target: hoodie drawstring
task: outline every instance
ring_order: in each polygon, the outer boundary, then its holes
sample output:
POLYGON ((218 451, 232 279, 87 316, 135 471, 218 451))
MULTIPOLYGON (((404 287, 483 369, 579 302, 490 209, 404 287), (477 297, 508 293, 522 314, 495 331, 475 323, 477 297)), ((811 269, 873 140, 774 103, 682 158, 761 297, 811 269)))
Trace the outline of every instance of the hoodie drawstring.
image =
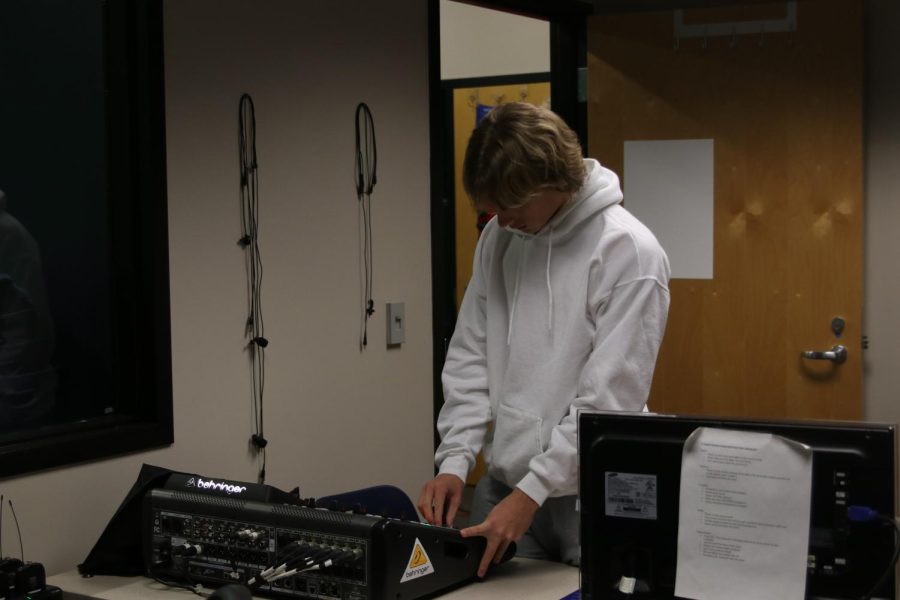
POLYGON ((546 280, 548 295, 548 331, 552 332, 553 299, 553 294, 550 275, 553 235, 553 229, 551 225, 549 230, 547 256, 546 267, 546 280))
POLYGON ((525 254, 528 248, 528 244, 523 244, 522 252, 520 255, 516 271, 514 293, 512 303, 512 305, 509 316, 508 329, 507 346, 511 345, 511 338, 515 312, 518 300, 522 264, 525 262, 525 254))
MULTIPOLYGON (((509 312, 508 327, 507 346, 511 345, 511 339, 516 309, 518 302, 522 266, 525 261, 525 254, 530 244, 524 242, 522 251, 517 266, 515 280, 515 284, 511 308, 509 312)), ((552 332, 553 312, 553 307, 554 301, 551 280, 551 266, 553 235, 553 227, 549 229, 546 265, 546 285, 548 297, 548 316, 547 323, 549 332, 552 332)))

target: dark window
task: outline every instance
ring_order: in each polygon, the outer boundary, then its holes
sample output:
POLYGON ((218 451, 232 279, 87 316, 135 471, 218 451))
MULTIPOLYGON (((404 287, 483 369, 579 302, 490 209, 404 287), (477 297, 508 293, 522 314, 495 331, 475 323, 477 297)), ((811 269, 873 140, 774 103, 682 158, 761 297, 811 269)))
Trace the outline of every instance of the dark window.
POLYGON ((165 175, 161 2, 157 0, 3 0, 0 11, 0 267, 0 476, 172 443, 172 425, 165 175))

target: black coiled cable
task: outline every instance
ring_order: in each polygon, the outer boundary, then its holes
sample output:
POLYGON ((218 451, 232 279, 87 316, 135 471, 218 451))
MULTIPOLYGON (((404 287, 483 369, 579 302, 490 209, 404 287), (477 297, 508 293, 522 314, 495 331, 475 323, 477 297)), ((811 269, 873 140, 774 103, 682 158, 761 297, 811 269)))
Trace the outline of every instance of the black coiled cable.
POLYGON ((358 208, 360 259, 362 307, 360 327, 360 348, 361 352, 367 345, 367 325, 369 317, 374 313, 373 288, 373 257, 371 195, 376 183, 377 151, 374 122, 371 111, 366 103, 358 103, 355 114, 355 138, 356 156, 354 177, 358 201, 358 208))
POLYGON ((265 332, 261 298, 263 278, 263 267, 259 246, 259 192, 255 108, 251 96, 245 93, 241 96, 239 104, 239 140, 241 219, 241 237, 238 243, 244 248, 247 277, 248 314, 245 333, 250 339, 248 346, 252 363, 252 398, 255 430, 251 437, 251 443, 260 453, 262 462, 258 478, 259 483, 264 483, 266 472, 266 441, 264 434, 265 349, 268 344, 265 332))

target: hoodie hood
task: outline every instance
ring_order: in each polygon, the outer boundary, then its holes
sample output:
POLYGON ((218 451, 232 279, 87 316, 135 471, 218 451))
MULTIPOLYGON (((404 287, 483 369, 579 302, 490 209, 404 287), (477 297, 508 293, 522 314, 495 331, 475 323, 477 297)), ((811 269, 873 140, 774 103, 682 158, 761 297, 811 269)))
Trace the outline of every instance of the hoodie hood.
POLYGON ((594 159, 585 159, 586 178, 582 187, 547 223, 538 233, 532 234, 506 229, 508 233, 522 239, 525 244, 517 266, 511 308, 509 312, 507 342, 510 344, 515 323, 515 314, 518 301, 521 267, 532 241, 546 246, 545 276, 547 297, 547 327, 550 332, 553 328, 553 308, 554 300, 551 273, 553 244, 564 245, 576 232, 580 224, 591 219, 598 213, 611 206, 622 202, 623 196, 617 175, 594 159))
POLYGON ((582 188, 548 222, 534 237, 539 238, 544 237, 557 243, 563 243, 581 223, 610 206, 621 203, 623 198, 618 176, 610 170, 604 167, 597 160, 588 158, 584 160, 586 175, 582 188))

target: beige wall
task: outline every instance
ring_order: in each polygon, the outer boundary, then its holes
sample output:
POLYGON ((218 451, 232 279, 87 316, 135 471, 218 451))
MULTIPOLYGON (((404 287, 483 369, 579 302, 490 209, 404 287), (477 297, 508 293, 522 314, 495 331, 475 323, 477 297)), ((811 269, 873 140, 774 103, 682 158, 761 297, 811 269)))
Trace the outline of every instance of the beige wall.
POLYGON ((864 313, 865 325, 864 330, 870 339, 870 349, 864 353, 866 419, 900 423, 900 234, 900 109, 900 82, 897 77, 900 51, 896 42, 900 35, 900 4, 894 0, 867 0, 867 69, 865 150, 866 154, 866 222, 864 313))
POLYGON ((493 76, 550 71, 549 22, 469 5, 451 0, 440 0, 441 39, 441 79, 450 79, 493 76))
MULTIPOLYGON (((166 1, 165 6, 166 96, 175 444, 171 448, 5 480, 0 489, 15 505, 23 530, 26 558, 43 562, 50 573, 71 569, 86 555, 134 479, 142 462, 251 482, 258 470, 247 444, 252 427, 249 368, 242 335, 246 312, 244 262, 236 241, 239 236, 237 109, 241 92, 252 93, 256 105, 259 161, 261 251, 264 263, 263 300, 268 347, 265 404, 269 483, 286 489, 299 484, 303 496, 317 496, 379 483, 393 483, 413 495, 432 473, 431 297, 426 3, 415 0, 320 2, 225 0, 166 1), (358 351, 359 274, 357 256, 357 203, 353 181, 354 109, 363 100, 373 110, 378 138, 378 181, 372 202, 376 309, 365 354, 358 351), (386 350, 384 302, 406 302, 407 342, 398 349, 386 350)), ((17 547, 14 528, 5 527, 6 548, 17 547)))

